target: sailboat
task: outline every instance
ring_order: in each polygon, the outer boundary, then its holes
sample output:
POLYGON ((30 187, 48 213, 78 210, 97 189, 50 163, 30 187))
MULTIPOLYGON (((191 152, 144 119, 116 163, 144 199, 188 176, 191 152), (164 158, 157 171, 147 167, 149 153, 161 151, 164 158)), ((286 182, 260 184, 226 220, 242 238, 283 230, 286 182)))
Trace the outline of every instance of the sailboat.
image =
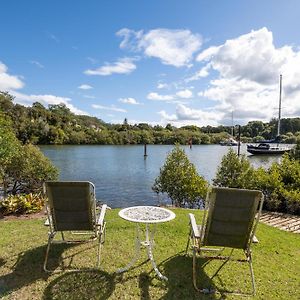
POLYGON ((277 131, 277 135, 275 139, 267 141, 263 141, 258 144, 251 144, 247 145, 247 151, 252 154, 268 154, 266 155, 274 154, 278 155, 283 154, 290 151, 291 147, 280 144, 280 130, 281 110, 281 105, 282 85, 282 75, 280 75, 280 86, 279 107, 278 124, 277 131))
POLYGON ((219 145, 220 144, 222 146, 238 146, 238 141, 236 141, 233 137, 234 133, 233 116, 233 110, 232 112, 232 122, 231 131, 231 135, 228 139, 220 141, 219 145))

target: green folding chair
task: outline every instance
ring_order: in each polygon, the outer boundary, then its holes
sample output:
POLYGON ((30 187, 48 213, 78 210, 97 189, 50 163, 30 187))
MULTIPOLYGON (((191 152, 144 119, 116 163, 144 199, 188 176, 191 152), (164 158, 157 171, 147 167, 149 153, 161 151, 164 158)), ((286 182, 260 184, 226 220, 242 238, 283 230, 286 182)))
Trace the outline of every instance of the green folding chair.
POLYGON ((198 255, 203 258, 224 260, 224 262, 210 279, 216 276, 220 270, 224 267, 227 262, 234 261, 248 263, 250 269, 252 285, 252 293, 243 293, 239 291, 233 291, 229 293, 241 295, 255 295, 255 282, 252 263, 251 247, 251 243, 256 240, 255 232, 261 212, 264 198, 262 192, 255 190, 251 190, 227 188, 212 187, 207 194, 206 203, 206 207, 203 218, 202 225, 197 225, 194 214, 189 214, 190 224, 190 231, 186 250, 186 254, 191 243, 193 252, 193 283, 196 290, 203 293, 212 293, 216 291, 209 288, 198 287, 197 282, 196 263, 198 255), (240 250, 244 254, 242 259, 232 257, 235 249, 240 250), (227 256, 221 254, 227 247, 231 250, 227 256))
POLYGON ((50 247, 52 243, 81 243, 85 242, 98 241, 97 254, 97 262, 96 266, 99 267, 100 261, 101 247, 105 240, 105 231, 106 223, 104 219, 107 207, 106 203, 102 205, 100 213, 96 215, 96 208, 95 187, 92 183, 88 182, 49 181, 44 183, 44 192, 47 198, 46 207, 48 218, 44 224, 49 227, 48 238, 48 242, 44 264, 44 270, 47 272, 55 272, 47 269, 47 266, 50 247), (88 235, 88 238, 78 240, 74 239, 65 240, 64 232, 70 232, 77 235, 88 235), (61 240, 53 240, 59 231, 61 234, 61 240))

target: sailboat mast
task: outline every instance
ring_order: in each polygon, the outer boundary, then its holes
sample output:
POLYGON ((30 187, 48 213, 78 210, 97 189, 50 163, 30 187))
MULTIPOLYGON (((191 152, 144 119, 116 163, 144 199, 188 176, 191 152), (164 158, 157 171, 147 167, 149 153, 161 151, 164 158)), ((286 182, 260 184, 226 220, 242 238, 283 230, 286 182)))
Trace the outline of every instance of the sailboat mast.
POLYGON ((232 120, 231 133, 232 138, 234 134, 233 118, 233 110, 232 112, 232 120))
POLYGON ((280 75, 280 86, 279 101, 279 108, 278 121, 277 136, 281 135, 280 134, 280 129, 281 113, 281 105, 282 89, 282 75, 280 75))

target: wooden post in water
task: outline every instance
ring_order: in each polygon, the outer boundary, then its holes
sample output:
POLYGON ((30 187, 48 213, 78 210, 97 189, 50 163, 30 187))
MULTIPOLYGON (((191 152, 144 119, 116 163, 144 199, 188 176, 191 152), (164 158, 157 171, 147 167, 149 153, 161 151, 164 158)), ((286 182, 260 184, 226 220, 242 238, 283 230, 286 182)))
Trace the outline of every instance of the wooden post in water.
POLYGON ((148 156, 147 153, 147 144, 144 144, 144 157, 146 158, 148 156))
POLYGON ((238 156, 240 156, 240 147, 241 143, 240 145, 241 131, 241 127, 242 126, 238 125, 238 156))
POLYGON ((188 142, 190 149, 192 149, 192 138, 190 138, 188 142))

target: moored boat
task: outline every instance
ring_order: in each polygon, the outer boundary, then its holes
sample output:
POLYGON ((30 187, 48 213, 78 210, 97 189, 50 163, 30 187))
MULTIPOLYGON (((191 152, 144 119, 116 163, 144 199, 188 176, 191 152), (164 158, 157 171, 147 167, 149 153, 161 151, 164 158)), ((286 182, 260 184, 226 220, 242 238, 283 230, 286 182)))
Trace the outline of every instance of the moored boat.
POLYGON ((280 155, 290 151, 292 149, 289 147, 284 145, 276 144, 261 143, 257 144, 251 144, 247 145, 247 151, 252 154, 267 154, 280 155))
POLYGON ((258 144, 248 144, 247 147, 247 151, 252 154, 267 154, 267 155, 271 154, 280 155, 285 153, 291 151, 292 148, 288 146, 281 144, 280 143, 280 130, 281 110, 281 104, 282 84, 282 75, 280 75, 280 86, 279 107, 279 112, 278 119, 277 134, 276 138, 274 140, 266 141, 262 141, 258 144))
POLYGON ((224 140, 219 143, 220 145, 225 146, 238 146, 238 143, 235 139, 231 138, 226 139, 228 140, 224 140))

